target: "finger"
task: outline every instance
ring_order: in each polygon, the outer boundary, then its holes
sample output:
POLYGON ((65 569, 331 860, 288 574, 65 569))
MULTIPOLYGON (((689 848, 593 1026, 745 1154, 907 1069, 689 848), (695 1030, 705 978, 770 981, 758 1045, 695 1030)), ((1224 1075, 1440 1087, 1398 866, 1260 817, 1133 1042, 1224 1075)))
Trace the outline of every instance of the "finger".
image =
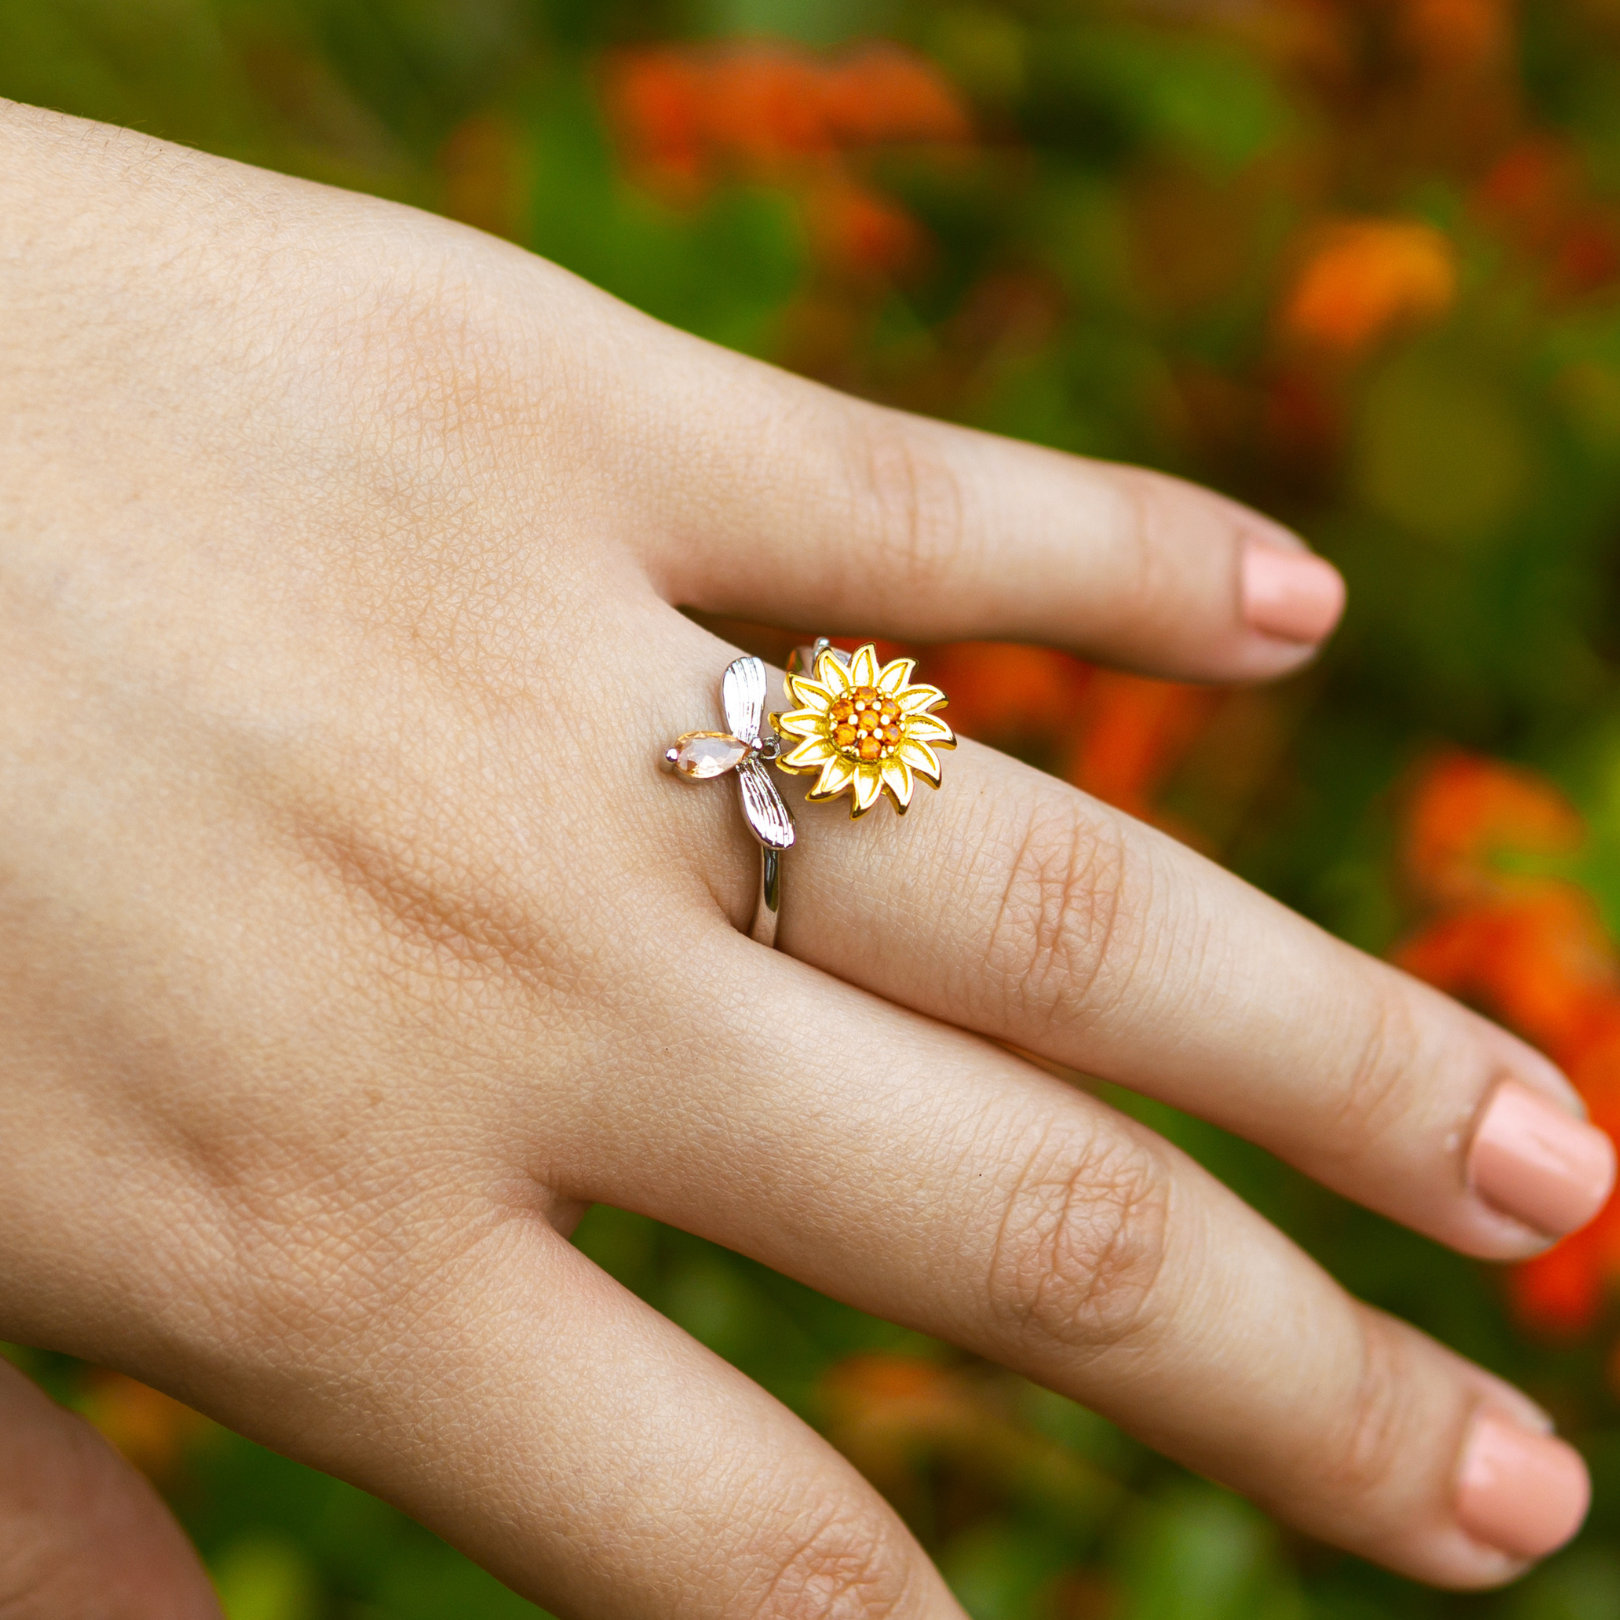
POLYGON ((1243 681, 1279 675, 1306 663, 1343 611, 1340 575, 1282 526, 1233 501, 1169 476, 1073 456, 870 405, 741 359, 706 351, 701 370, 712 374, 680 413, 674 489, 661 489, 654 562, 668 598, 690 607, 832 633, 883 633, 925 640, 993 637, 1058 643, 1114 663, 1169 676, 1243 681))
POLYGON ((963 1620, 961 1612, 901 1521, 841 1457, 775 1400, 609 1279, 533 1211, 494 1210, 481 1222, 460 1211, 441 1224, 417 1203, 395 1250, 380 1229, 353 1271, 322 1283, 323 1334, 300 1344, 296 1365, 268 1366, 205 1392, 202 1401, 235 1427, 393 1502, 563 1620, 799 1620, 806 1615, 883 1615, 886 1620, 963 1620))
POLYGON ((7 1463, 0 1475, 0 1612, 9 1620, 217 1620, 221 1613, 195 1551, 148 1482, 82 1419, 58 1407, 13 1366, 0 1359, 0 1446, 7 1463))
POLYGON ((703 984, 701 1069, 669 1076, 670 1095, 606 1097, 593 1123, 590 1182, 569 1190, 627 1205, 722 1241, 849 1302, 964 1345, 1089 1404, 1157 1448, 1248 1494, 1301 1529, 1425 1580, 1467 1588, 1506 1580, 1575 1531, 1586 1508, 1585 1469, 1525 1398, 1406 1326, 1353 1302, 1318 1267, 1195 1164, 1152 1133, 999 1049, 838 984, 719 929, 700 945, 688 940, 673 984, 703 984))
POLYGON ((920 796, 903 820, 884 813, 851 826, 836 806, 804 808, 818 835, 799 839, 784 881, 782 945, 795 956, 892 1000, 1167 1101, 1265 1146, 1327 1185, 1470 1254, 1499 1258, 1523 1257, 1589 1220, 1609 1197, 1615 1157, 1607 1136, 1582 1121, 1579 1100, 1553 1065, 1496 1026, 1385 964, 1357 952, 1170 838, 996 752, 968 744, 951 756, 945 789, 920 796))

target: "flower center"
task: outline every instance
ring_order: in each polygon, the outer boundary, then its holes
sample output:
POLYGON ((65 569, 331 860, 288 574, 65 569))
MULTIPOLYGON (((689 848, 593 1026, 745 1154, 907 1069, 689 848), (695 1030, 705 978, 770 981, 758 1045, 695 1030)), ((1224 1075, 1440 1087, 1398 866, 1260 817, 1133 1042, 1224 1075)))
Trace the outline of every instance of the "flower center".
POLYGON ((868 763, 880 761, 892 755, 902 739, 899 704, 894 698, 872 686, 861 686, 836 699, 830 711, 830 739, 839 752, 849 759, 868 763))

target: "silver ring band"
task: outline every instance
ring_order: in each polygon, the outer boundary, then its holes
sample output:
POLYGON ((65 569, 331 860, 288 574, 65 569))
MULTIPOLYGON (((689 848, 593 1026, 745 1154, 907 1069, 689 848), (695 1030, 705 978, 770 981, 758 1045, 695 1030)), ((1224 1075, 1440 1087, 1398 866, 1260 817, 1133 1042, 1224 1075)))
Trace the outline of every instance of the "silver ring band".
POLYGON ((782 852, 762 844, 760 850, 760 883, 754 916, 749 932, 751 938, 768 948, 775 948, 780 914, 781 898, 782 852))

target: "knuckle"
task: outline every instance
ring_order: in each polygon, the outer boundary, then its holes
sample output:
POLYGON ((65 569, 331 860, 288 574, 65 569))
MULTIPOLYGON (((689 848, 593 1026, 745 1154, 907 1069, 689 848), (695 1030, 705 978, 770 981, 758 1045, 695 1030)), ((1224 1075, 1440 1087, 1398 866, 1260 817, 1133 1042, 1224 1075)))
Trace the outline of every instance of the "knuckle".
POLYGON ((1018 846, 1009 861, 1001 901, 986 942, 986 965, 992 982, 1000 986, 1023 1027, 1054 1029, 1086 1021, 1118 996, 1116 981, 1129 977, 1137 918, 1126 899, 1126 837, 1116 816, 1067 797, 1055 804, 1046 798, 1030 811, 1018 846))
POLYGON ((1378 974, 1371 988, 1369 1005, 1358 1011, 1361 1035, 1348 1045, 1349 1056, 1344 1070, 1336 1113, 1341 1139, 1358 1148, 1384 1132, 1403 1115, 1410 1099, 1408 1083, 1422 1044, 1415 1010, 1403 985, 1391 975, 1378 974))
POLYGON ((854 460, 855 533, 868 537, 882 556, 895 590, 917 590, 936 585, 941 575, 953 571, 966 561, 969 539, 963 481, 944 448, 931 442, 931 435, 913 425, 881 419, 862 436, 863 453, 854 460))
POLYGON ((750 1620, 910 1620, 922 1607, 917 1598, 914 1557, 909 1555, 898 1529, 873 1512, 852 1507, 822 1514, 810 1534, 774 1558, 766 1592, 750 1612, 750 1620))
POLYGON ((65 1613, 63 1605, 72 1598, 64 1589, 71 1581, 71 1568, 76 1549, 36 1538, 39 1526, 31 1522, 12 1527, 0 1537, 0 1620, 47 1620, 48 1615, 65 1613))
POLYGON ((1084 1350, 1109 1349, 1137 1336, 1147 1327, 1166 1253, 1171 1184, 1167 1162, 1146 1143, 1123 1134, 1099 1130, 1079 1141, 1048 1133, 1030 1157, 1007 1202, 994 1245, 988 1287, 992 1318, 1017 1341, 1049 1341, 1084 1350))
POLYGON ((12 1459, 20 1464, 17 1481, 0 1494, 0 1620, 40 1620, 81 1611, 79 1606, 87 1597, 82 1567, 97 1546, 96 1531, 105 1531, 109 1505, 116 1511, 108 1447, 83 1418, 56 1410, 48 1427, 40 1433, 7 1435, 12 1459))
POLYGON ((1355 1385, 1323 1452, 1320 1478, 1328 1494, 1341 1503, 1375 1502, 1388 1495, 1392 1485, 1411 1476, 1411 1430, 1407 1391, 1410 1385, 1406 1337, 1393 1322, 1375 1312, 1362 1311, 1360 1359, 1355 1385))
POLYGON ((1166 484, 1155 474, 1131 480, 1125 500, 1126 511, 1122 524, 1127 573, 1126 588, 1120 595, 1125 612, 1134 614, 1140 631, 1150 632, 1155 629, 1178 630, 1181 626, 1168 623, 1167 607, 1179 605, 1185 591, 1176 548, 1165 545, 1165 532, 1174 522, 1167 511, 1166 484))

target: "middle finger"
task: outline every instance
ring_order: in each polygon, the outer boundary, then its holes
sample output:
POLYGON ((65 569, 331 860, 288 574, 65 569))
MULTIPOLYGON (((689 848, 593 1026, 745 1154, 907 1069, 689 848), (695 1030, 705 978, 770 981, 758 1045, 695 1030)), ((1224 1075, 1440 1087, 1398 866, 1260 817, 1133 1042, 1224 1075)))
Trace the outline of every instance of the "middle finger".
POLYGON ((995 751, 965 742, 949 761, 944 789, 921 795, 903 820, 883 810, 851 825, 838 804, 806 807, 786 880, 781 945, 793 955, 893 1001, 1169 1102, 1261 1144, 1330 1187, 1470 1254, 1519 1258, 1586 1223, 1609 1196, 1615 1153, 1558 1070, 1523 1042, 1416 980, 1353 949, 1169 837, 995 751))

